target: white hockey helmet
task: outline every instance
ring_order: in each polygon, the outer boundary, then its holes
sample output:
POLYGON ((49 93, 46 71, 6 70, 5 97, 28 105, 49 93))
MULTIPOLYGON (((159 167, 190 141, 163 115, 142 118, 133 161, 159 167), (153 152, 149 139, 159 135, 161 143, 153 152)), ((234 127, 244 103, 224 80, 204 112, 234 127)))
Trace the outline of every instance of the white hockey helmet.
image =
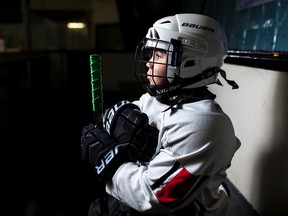
POLYGON ((197 14, 186 13, 165 17, 156 21, 148 31, 146 36, 139 44, 136 49, 135 62, 135 73, 136 77, 144 86, 149 93, 154 96, 160 96, 164 94, 168 94, 179 89, 187 89, 202 87, 217 82, 218 72, 214 69, 222 66, 227 53, 227 41, 225 33, 221 25, 216 21, 208 16, 197 14), (146 75, 147 71, 146 64, 151 56, 148 53, 156 49, 166 50, 167 56, 167 75, 166 73, 167 84, 160 86, 150 85, 146 75))

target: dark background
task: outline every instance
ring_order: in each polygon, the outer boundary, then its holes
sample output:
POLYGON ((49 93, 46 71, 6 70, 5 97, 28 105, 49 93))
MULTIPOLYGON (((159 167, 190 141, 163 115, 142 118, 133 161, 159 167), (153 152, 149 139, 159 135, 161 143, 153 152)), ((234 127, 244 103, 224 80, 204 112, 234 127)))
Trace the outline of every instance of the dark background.
MULTIPOLYGON (((80 140, 82 128, 93 120, 91 101, 90 75, 82 71, 89 71, 89 54, 104 51, 95 47, 90 50, 25 51, 17 53, 0 53, 0 69, 1 75, 0 84, 7 90, 9 97, 1 100, 1 107, 8 107, 4 114, 5 119, 1 119, 2 125, 1 131, 2 179, 2 195, 9 215, 42 216, 54 216, 86 215, 87 207, 89 203, 95 196, 97 185, 93 184, 93 175, 80 158, 80 140), (55 88, 55 82, 63 82, 61 76, 56 78, 51 65, 55 56, 61 56, 66 60, 60 63, 65 65, 65 79, 63 88, 55 88), (30 82, 29 88, 23 88, 23 83, 30 82)), ((219 9, 219 1, 180 1, 176 3, 171 0, 147 0, 143 1, 123 0, 117 0, 120 19, 119 27, 123 40, 124 48, 123 52, 134 52, 136 45, 144 37, 147 30, 158 18, 179 12, 200 12, 219 19, 229 31, 235 27, 238 33, 242 31, 232 21, 237 19, 237 23, 243 24, 242 29, 247 27, 236 16, 232 16, 230 10, 228 15, 223 13, 224 7, 219 9)), ((257 51, 241 52, 230 50, 226 62, 287 71, 287 55, 283 54, 280 59, 274 57, 273 52, 263 52, 257 51)), ((0 22, 7 23, 22 22, 21 1, 17 0, 1 1, 0 16, 0 22)), ((142 92, 140 88, 132 92, 124 90, 115 91, 103 90, 104 107, 108 107, 122 99, 134 100, 138 98, 142 92)), ((79 11, 72 11, 63 13, 54 11, 48 13, 43 11, 43 16, 50 17, 57 20, 67 20, 73 17, 82 17, 86 15, 79 11)), ((251 18, 256 19, 258 13, 253 17, 254 8, 247 12, 251 18)), ((253 44, 253 38, 257 36, 252 31, 249 44, 253 44)), ((221 1, 234 8, 233 1, 221 1)), ((239 11, 240 18, 249 17, 244 13, 239 11)), ((237 45, 239 40, 231 37, 233 44, 237 45)), ((239 47, 245 49, 250 49, 246 43, 239 47)), ((271 45, 265 37, 265 44, 271 45)), ((282 44, 287 45, 285 40, 282 44)), ((275 4, 275 1, 269 4, 275 4)))

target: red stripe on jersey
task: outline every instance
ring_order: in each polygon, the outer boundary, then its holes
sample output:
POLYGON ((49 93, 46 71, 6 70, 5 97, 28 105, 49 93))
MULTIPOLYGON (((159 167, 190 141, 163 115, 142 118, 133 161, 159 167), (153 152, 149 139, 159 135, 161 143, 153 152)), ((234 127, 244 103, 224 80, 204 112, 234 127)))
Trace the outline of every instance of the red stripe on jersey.
POLYGON ((186 170, 184 167, 174 178, 159 191, 156 193, 156 197, 157 197, 160 203, 164 203, 167 204, 183 199, 193 186, 199 177, 200 176, 193 175, 186 170))

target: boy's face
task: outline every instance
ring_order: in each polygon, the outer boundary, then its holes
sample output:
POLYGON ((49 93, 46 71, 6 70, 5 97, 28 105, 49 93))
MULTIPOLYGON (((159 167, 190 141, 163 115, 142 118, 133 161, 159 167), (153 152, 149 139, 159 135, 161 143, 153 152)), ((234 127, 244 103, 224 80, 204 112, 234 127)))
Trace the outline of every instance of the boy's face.
POLYGON ((167 56, 166 51, 162 50, 154 50, 150 59, 146 64, 146 65, 148 69, 147 73, 147 77, 151 85, 162 85, 166 83, 167 81, 166 77, 167 71, 166 72, 167 66, 167 56))

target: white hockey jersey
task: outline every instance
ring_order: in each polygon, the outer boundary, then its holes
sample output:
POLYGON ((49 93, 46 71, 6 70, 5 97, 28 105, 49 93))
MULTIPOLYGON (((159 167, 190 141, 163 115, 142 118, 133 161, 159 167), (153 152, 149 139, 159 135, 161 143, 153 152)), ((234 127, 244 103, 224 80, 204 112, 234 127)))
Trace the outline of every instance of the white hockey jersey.
POLYGON ((240 142, 235 135, 234 129, 230 118, 224 113, 219 105, 213 100, 204 100, 196 102, 183 104, 176 108, 173 107, 164 112, 168 105, 162 104, 155 98, 146 93, 139 100, 134 102, 142 111, 148 115, 150 125, 158 128, 159 134, 157 150, 152 160, 147 164, 138 164, 131 162, 124 163, 118 169, 111 180, 107 181, 106 188, 107 192, 128 206, 147 214, 155 214, 173 215, 174 212, 185 207, 191 208, 191 215, 203 215, 224 216, 228 214, 229 197, 221 184, 226 176, 226 171, 229 167, 234 154, 240 146, 240 142))

